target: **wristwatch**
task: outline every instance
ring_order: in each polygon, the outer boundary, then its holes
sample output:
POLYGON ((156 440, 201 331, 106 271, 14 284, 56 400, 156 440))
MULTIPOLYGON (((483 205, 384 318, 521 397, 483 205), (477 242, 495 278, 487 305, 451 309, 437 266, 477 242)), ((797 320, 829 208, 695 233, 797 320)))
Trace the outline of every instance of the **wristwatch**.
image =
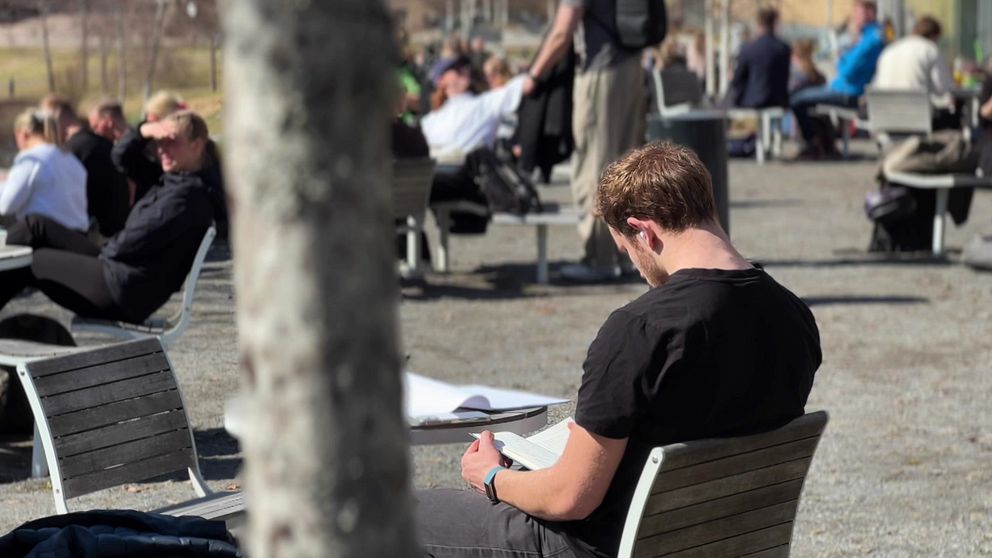
POLYGON ((496 474, 505 468, 501 466, 496 466, 488 472, 484 480, 484 484, 486 495, 492 503, 501 503, 497 495, 494 483, 496 474))

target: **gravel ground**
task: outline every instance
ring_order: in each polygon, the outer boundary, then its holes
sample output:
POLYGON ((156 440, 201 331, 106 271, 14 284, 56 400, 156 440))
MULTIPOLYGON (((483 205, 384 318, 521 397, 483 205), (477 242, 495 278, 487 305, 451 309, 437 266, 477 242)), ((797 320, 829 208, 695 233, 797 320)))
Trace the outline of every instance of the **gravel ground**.
MULTIPOLYGON (((864 193, 873 188, 874 161, 865 158, 847 162, 755 165, 750 159, 730 163, 731 233, 738 247, 811 305, 821 330, 824 359, 807 409, 827 409, 832 416, 806 484, 794 536, 794 556, 992 556, 992 371, 992 274, 977 273, 957 263, 959 248, 992 219, 992 192, 977 192, 969 224, 947 231, 948 261, 900 261, 873 257, 864 252, 871 229, 860 211, 864 193)), ((587 345, 610 311, 641 294, 647 287, 636 281, 597 286, 573 286, 556 281, 556 266, 580 255, 576 234, 568 226, 551 229, 552 285, 533 284, 533 230, 497 225, 486 236, 452 238, 452 274, 428 276, 425 287, 405 287, 400 312, 402 334, 411 369, 448 381, 514 387, 574 398, 587 345)), ((241 457, 237 445, 222 429, 223 401, 236 391, 237 377, 230 262, 219 258, 207 265, 200 282, 192 327, 170 355, 179 374, 196 432, 204 475, 216 490, 236 486, 241 457)), ((0 448, 0 533, 22 522, 53 512, 49 482, 26 479, 30 441, 5 440, 0 448)), ((78 500, 78 507, 154 507, 191 496, 189 483, 176 480, 113 489, 78 500)), ((416 487, 461 486, 457 465, 462 445, 413 448, 416 487)), ((37 294, 11 303, 0 316, 28 310, 65 320, 69 317, 37 294)), ((547 199, 569 200, 568 189, 562 176, 543 192, 547 199)), ((855 153, 871 154, 871 145, 856 141, 855 153)), ((566 405, 552 412, 553 420, 572 411, 566 405)))

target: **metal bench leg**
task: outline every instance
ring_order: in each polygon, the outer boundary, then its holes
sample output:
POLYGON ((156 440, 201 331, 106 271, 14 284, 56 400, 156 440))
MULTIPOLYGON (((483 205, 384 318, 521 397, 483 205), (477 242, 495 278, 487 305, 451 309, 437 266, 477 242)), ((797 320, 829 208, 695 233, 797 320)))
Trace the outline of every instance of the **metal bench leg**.
POLYGON ((949 193, 949 189, 938 189, 936 193, 936 203, 933 227, 932 252, 936 256, 940 256, 943 252, 945 221, 945 215, 947 208, 949 193))
POLYGON ((782 138, 783 134, 782 129, 782 119, 780 118, 773 119, 772 138, 772 156, 780 159, 782 150, 782 138))
POLYGON ((437 252, 437 259, 436 268, 438 272, 447 273, 449 269, 449 257, 448 246, 449 240, 450 218, 449 212, 446 209, 436 210, 437 223, 439 228, 439 244, 437 252))
POLYGON ((537 255, 537 282, 541 284, 547 284, 549 280, 549 268, 547 252, 547 225, 543 224, 536 225, 537 255))
POLYGON ((408 215, 407 220, 408 230, 406 234, 407 254, 407 258, 408 268, 412 274, 419 275, 421 271, 420 266, 422 257, 421 253, 420 234, 422 226, 416 218, 408 215))
POLYGON ((35 423, 34 430, 34 437, 32 451, 32 455, 31 476, 35 478, 45 477, 49 476, 49 470, 39 429, 35 423))

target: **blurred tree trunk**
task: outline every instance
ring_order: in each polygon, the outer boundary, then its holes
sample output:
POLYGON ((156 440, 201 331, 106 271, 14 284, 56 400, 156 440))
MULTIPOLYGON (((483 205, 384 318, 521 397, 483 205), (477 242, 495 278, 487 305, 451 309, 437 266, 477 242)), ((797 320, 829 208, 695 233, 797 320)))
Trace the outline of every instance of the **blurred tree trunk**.
POLYGON ((126 0, 120 0, 115 9, 117 27, 118 71, 118 97, 121 104, 125 103, 127 92, 127 58, 126 53, 127 47, 126 26, 126 0))
POLYGON ((49 9, 48 2, 44 0, 38 0, 37 5, 40 15, 40 20, 42 32, 43 50, 45 59, 48 83, 48 91, 51 93, 55 92, 56 88, 52 57, 50 46, 47 19, 49 9))
POLYGON ((146 54, 146 71, 144 87, 144 98, 148 99, 152 93, 157 60, 164 29, 167 0, 156 0, 156 9, 151 41, 146 54))
POLYGON ((408 468, 408 427, 402 411, 397 334, 397 291, 387 135, 396 84, 393 69, 397 59, 388 14, 381 0, 334 0, 288 3, 281 0, 228 0, 223 3, 226 173, 230 180, 242 383, 245 400, 245 488, 249 502, 248 549, 251 557, 401 557, 418 555, 410 514, 411 502, 408 468))
POLYGON ((88 70, 89 52, 88 48, 89 36, 88 20, 89 12, 89 0, 79 0, 80 22, 81 30, 80 72, 80 86, 84 95, 88 87, 88 70))
POLYGON ((101 94, 105 96, 109 94, 110 89, 109 80, 108 64, 109 50, 109 42, 106 33, 102 32, 98 32, 98 44, 100 59, 100 68, 101 94))
POLYGON ((215 32, 210 35, 209 47, 210 45, 210 79, 211 91, 216 92, 218 88, 217 69, 217 51, 221 42, 219 33, 215 32))

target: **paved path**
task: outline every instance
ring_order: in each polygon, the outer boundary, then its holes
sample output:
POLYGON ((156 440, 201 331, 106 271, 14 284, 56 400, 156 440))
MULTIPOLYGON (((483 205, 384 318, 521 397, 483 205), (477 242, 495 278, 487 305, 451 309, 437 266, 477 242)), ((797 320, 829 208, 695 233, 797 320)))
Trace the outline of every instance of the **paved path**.
MULTIPOLYGON (((978 274, 955 263, 956 252, 975 232, 992 224, 992 192, 978 192, 967 226, 948 230, 951 263, 881 261, 865 254, 870 228, 861 211, 864 193, 872 188, 873 162, 770 164, 760 167, 749 160, 731 163, 731 233, 744 254, 763 263, 771 274, 810 303, 820 326, 825 357, 808 408, 827 408, 833 416, 808 479, 794 539, 794 556, 992 556, 992 274, 978 274)), ((528 228, 495 227, 484 237, 453 237, 453 274, 428 277, 428 288, 406 288, 400 311, 404 350, 412 354, 411 369, 454 382, 481 382, 574 397, 585 349, 609 311, 646 290, 639 282, 587 287, 556 283, 556 263, 579 255, 576 236, 570 228, 551 228, 552 285, 533 285, 533 231, 528 228)), ((222 431, 222 401, 236 389, 237 379, 230 264, 216 261, 205 267, 191 329, 171 354, 187 397, 207 479, 218 490, 235 483, 240 461, 237 445, 222 431)), ((0 446, 0 532, 53 510, 48 485, 45 481, 25 480, 26 456, 24 443, 0 446)), ((82 500, 79 505, 150 507, 189 497, 189 483, 174 481, 111 490, 82 500)), ((416 486, 461 486, 457 464, 462 446, 413 449, 416 486)), ((36 295, 13 302, 1 315, 28 310, 68 317, 36 295)), ((560 184, 544 191, 548 199, 568 200, 568 189, 560 184)))

